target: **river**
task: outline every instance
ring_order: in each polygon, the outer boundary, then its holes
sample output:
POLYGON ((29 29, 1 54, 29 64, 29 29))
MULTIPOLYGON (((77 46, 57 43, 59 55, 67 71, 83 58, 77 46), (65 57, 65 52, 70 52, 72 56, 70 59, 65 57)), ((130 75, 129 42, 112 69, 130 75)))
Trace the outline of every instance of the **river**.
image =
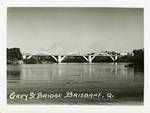
POLYGON ((92 105, 96 104, 97 105, 143 105, 144 73, 139 70, 132 67, 125 67, 126 63, 90 63, 92 64, 84 63, 63 63, 61 64, 33 64, 11 65, 7 65, 7 103, 10 104, 67 104, 71 105, 73 104, 84 105, 88 104, 92 105), (63 98, 69 93, 74 95, 67 98, 63 98), (57 96, 57 94, 60 94, 57 99, 49 96, 57 96), (91 94, 95 95, 97 96, 87 97, 91 94), (40 93, 42 96, 38 98, 37 97, 40 93), (110 94, 110 96, 107 95, 110 94), (33 96, 34 93, 34 98, 33 96))

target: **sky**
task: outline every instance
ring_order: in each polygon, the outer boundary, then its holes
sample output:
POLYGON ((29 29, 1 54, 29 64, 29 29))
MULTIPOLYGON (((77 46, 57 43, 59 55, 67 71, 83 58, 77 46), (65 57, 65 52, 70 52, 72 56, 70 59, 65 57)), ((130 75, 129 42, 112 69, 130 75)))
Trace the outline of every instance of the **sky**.
POLYGON ((56 54, 81 53, 85 53, 105 51, 109 51, 126 52, 134 50, 132 49, 137 49, 144 48, 143 41, 144 43, 143 18, 143 9, 133 8, 60 8, 62 7, 40 8, 36 7, 32 8, 27 7, 25 8, 19 8, 12 7, 14 8, 8 8, 7 13, 7 47, 10 48, 16 47, 21 49, 21 52, 26 53, 33 53, 48 52, 52 54, 56 54))

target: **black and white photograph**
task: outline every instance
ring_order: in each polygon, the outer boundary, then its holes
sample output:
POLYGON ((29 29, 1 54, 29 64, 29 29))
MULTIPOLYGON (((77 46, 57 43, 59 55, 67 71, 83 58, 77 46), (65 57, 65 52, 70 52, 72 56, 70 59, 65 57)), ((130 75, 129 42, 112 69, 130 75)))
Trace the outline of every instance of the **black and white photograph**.
POLYGON ((6 50, 7 78, 7 104, 12 105, 33 105, 37 104, 44 105, 120 105, 134 105, 143 106, 144 102, 144 16, 144 8, 126 8, 104 7, 7 7, 7 46, 6 50))

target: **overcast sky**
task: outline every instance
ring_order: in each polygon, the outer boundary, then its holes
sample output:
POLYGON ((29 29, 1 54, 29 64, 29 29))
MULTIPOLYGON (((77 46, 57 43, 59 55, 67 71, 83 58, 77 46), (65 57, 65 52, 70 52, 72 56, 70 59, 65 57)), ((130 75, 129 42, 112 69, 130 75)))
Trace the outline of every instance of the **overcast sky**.
POLYGON ((16 47, 20 48, 22 52, 30 53, 34 53, 39 51, 48 51, 54 54, 63 54, 81 52, 81 53, 90 52, 95 52, 108 50, 112 50, 120 52, 131 51, 134 49, 143 48, 143 38, 144 40, 143 31, 143 9, 128 9, 122 8, 124 9, 114 8, 8 8, 8 14, 7 18, 8 22, 7 27, 8 32, 7 33, 8 38, 7 41, 7 47, 9 48, 16 47))

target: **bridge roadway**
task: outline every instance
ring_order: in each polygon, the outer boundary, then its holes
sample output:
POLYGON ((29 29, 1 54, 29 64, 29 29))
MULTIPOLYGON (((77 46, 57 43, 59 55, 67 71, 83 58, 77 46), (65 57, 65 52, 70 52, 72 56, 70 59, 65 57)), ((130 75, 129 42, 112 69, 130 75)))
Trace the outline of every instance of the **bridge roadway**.
POLYGON ((61 63, 64 59, 66 56, 82 56, 87 62, 92 63, 93 59, 97 56, 106 56, 111 58, 113 60, 111 61, 116 61, 120 55, 115 54, 117 55, 103 54, 99 55, 101 54, 97 55, 52 55, 48 54, 50 55, 34 55, 26 56, 26 59, 29 59, 33 56, 51 56, 56 62, 61 63))

